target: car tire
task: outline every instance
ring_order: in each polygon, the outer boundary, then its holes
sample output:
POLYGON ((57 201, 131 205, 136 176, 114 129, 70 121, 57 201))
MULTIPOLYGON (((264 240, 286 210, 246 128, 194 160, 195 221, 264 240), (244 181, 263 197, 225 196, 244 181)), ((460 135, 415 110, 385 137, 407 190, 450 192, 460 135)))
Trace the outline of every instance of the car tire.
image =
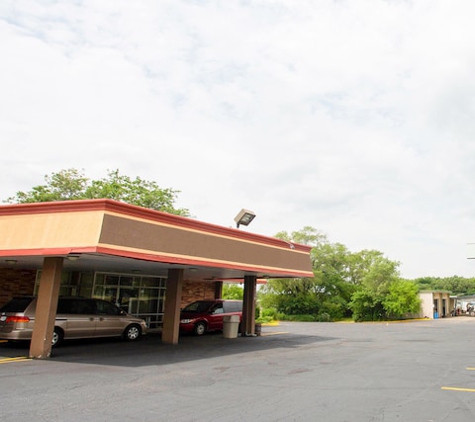
POLYGON ((194 327, 194 334, 198 336, 201 336, 205 334, 207 329, 206 328, 206 324, 203 322, 198 322, 194 327))
POLYGON ((139 326, 134 324, 133 325, 129 325, 124 331, 123 336, 124 340, 129 341, 135 341, 139 339, 141 335, 141 330, 139 326))
POLYGON ((56 346, 60 345, 63 340, 64 336, 64 333, 62 329, 58 327, 54 327, 54 329, 52 341, 52 347, 56 347, 56 346))

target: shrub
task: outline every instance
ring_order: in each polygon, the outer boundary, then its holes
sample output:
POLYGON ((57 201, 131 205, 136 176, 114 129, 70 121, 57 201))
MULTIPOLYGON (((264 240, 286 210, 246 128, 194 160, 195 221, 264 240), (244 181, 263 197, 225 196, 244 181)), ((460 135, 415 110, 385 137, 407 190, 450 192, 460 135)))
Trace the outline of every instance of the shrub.
POLYGON ((282 320, 290 321, 295 322, 313 322, 317 321, 317 317, 314 315, 306 314, 303 314, 299 315, 283 315, 282 320))

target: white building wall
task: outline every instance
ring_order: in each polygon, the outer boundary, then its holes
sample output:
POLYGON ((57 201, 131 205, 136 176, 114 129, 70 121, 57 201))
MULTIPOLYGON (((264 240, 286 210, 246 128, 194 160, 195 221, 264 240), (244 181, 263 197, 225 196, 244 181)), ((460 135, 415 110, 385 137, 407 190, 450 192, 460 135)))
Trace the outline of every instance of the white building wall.
POLYGON ((453 310, 455 306, 455 301, 450 296, 450 292, 441 292, 434 291, 430 292, 420 292, 419 296, 421 300, 421 313, 418 317, 425 318, 434 319, 437 312, 437 318, 446 317, 450 317, 453 310), (435 301, 437 301, 437 308, 435 308, 435 301), (445 310, 444 307, 444 300, 445 302, 445 310))
POLYGON ((428 318, 433 319, 434 317, 434 303, 433 298, 434 300, 433 293, 431 292, 423 292, 418 294, 421 299, 421 312, 420 317, 423 318, 428 318))

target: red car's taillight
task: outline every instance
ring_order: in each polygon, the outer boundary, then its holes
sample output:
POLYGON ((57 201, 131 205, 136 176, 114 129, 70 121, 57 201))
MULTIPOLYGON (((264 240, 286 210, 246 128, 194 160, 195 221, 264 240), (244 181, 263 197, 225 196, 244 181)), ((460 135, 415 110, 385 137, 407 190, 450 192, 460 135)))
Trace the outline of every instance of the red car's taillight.
POLYGON ((26 316, 8 316, 6 319, 6 323, 26 323, 30 321, 30 318, 26 316))

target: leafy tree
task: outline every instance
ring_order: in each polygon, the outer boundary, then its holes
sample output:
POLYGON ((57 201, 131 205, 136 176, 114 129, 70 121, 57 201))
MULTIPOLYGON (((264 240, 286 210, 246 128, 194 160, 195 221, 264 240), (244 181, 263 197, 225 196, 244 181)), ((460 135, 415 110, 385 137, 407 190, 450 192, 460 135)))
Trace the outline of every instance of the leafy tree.
POLYGON ((322 244, 328 242, 326 235, 314 228, 309 226, 305 226, 301 231, 295 231, 290 234, 286 231, 282 231, 276 234, 275 237, 289 242, 293 242, 311 246, 317 246, 322 244))
POLYGON ((310 227, 305 227, 302 231, 290 233, 280 232, 276 237, 313 246, 311 256, 314 278, 269 280, 261 295, 261 303, 264 308, 273 308, 277 312, 288 316, 297 315, 313 315, 315 320, 341 319, 343 317, 353 315, 354 320, 376 320, 385 318, 389 315, 395 317, 411 312, 417 304, 417 287, 413 284, 407 285, 401 282, 398 269, 399 263, 388 259, 381 252, 374 250, 364 250, 354 253, 350 252, 343 244, 329 242, 326 237, 317 230, 310 227), (396 299, 398 293, 404 296, 396 299))
POLYGON ((223 284, 223 286, 222 295, 223 299, 236 300, 242 300, 244 291, 243 289, 240 285, 234 284, 223 284))
POLYGON ((86 199, 112 199, 130 204, 183 216, 189 216, 189 210, 182 208, 175 208, 174 204, 179 191, 160 188, 156 182, 144 180, 139 177, 134 179, 119 174, 119 170, 108 171, 107 177, 99 180, 90 180, 75 169, 68 169, 45 176, 46 184, 33 187, 29 192, 19 192, 13 197, 8 198, 5 202, 16 203, 50 202, 55 201, 86 199))
POLYGON ((362 320, 380 320, 387 317, 383 302, 389 291, 390 284, 399 279, 398 268, 399 264, 384 257, 381 252, 364 250, 354 256, 356 264, 356 270, 358 282, 360 287, 357 292, 353 294, 349 307, 353 310, 353 319, 357 321, 362 320))
POLYGON ((269 280, 266 286, 262 288, 261 303, 264 308, 275 308, 277 312, 289 315, 317 314, 320 306, 318 291, 318 286, 314 283, 313 279, 307 278, 302 279, 275 279, 269 280))
POLYGON ((24 203, 47 202, 69 200, 83 199, 88 185, 88 180, 85 176, 81 174, 75 169, 67 169, 44 177, 47 184, 33 187, 29 192, 18 191, 16 196, 8 198, 5 202, 14 203, 24 203))
POLYGON ((418 295, 418 286, 413 282, 399 279, 394 281, 390 284, 388 293, 383 300, 383 305, 387 314, 394 318, 400 318, 409 313, 417 313, 420 309, 421 301, 418 295))
POLYGON ((432 284, 434 280, 434 278, 432 277, 422 277, 424 278, 419 278, 414 280, 415 284, 419 286, 419 290, 431 290, 432 288, 432 284))
POLYGON ((414 281, 418 286, 420 290, 444 290, 449 291, 455 294, 475 294, 475 278, 468 278, 460 277, 455 275, 448 277, 424 277, 415 279, 414 281))
MULTIPOLYGON (((278 279, 268 280, 268 283, 262 289, 260 293, 261 303, 264 308, 274 308, 277 312, 289 315, 310 314, 317 314, 320 306, 319 293, 319 287, 312 278, 296 279, 278 279)), ((318 245, 327 241, 325 235, 312 227, 306 226, 300 231, 295 231, 290 234, 285 231, 277 233, 275 237, 279 238, 288 242, 295 242, 312 246, 318 245)))
POLYGON ((312 251, 312 263, 315 283, 319 286, 321 304, 320 313, 328 314, 334 319, 338 319, 350 315, 348 304, 356 288, 351 279, 351 266, 352 254, 345 246, 339 243, 332 244, 327 242, 316 247, 312 251))
POLYGON ((358 254, 360 257, 365 269, 360 279, 359 284, 373 292, 378 296, 384 296, 388 292, 390 284, 394 281, 399 279, 398 262, 392 261, 385 257, 381 252, 372 250, 372 251, 364 250, 358 254))
POLYGON ((362 251, 359 257, 365 264, 367 270, 361 273, 360 284, 361 288, 353 294, 350 307, 353 311, 353 319, 357 320, 377 320, 391 318, 400 318, 407 314, 418 312, 420 308, 420 300, 418 296, 418 287, 416 283, 409 281, 400 279, 398 267, 400 263, 390 260, 377 251, 362 251))
POLYGON ((277 312, 289 315, 313 315, 315 319, 320 320, 340 319, 348 314, 348 302, 355 288, 348 283, 349 274, 348 259, 350 253, 343 244, 330 244, 325 235, 312 227, 306 226, 303 230, 294 232, 290 235, 286 232, 280 232, 275 236, 284 240, 301 243, 313 246, 311 253, 311 257, 314 274, 314 278, 294 279, 285 279, 269 280, 266 286, 262 289, 261 303, 264 308, 274 308, 277 312))
POLYGON ((353 319, 356 321, 373 321, 382 320, 385 314, 384 306, 383 306, 381 298, 374 295, 372 291, 362 288, 352 295, 352 299, 349 305, 353 312, 353 319))

